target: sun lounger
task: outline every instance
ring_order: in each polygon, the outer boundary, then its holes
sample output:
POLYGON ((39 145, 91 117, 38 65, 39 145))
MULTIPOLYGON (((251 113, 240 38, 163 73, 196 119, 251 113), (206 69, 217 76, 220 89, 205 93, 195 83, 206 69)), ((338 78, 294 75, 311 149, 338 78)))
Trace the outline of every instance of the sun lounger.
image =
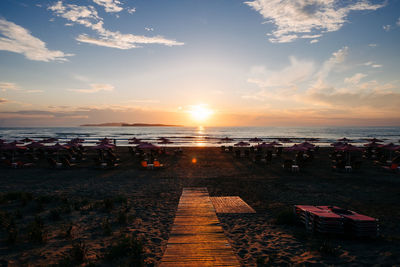
POLYGON ((315 232, 333 234, 346 234, 358 237, 373 237, 378 235, 379 228, 377 219, 348 210, 333 206, 317 206, 295 205, 294 210, 296 215, 305 226, 308 231, 315 232))

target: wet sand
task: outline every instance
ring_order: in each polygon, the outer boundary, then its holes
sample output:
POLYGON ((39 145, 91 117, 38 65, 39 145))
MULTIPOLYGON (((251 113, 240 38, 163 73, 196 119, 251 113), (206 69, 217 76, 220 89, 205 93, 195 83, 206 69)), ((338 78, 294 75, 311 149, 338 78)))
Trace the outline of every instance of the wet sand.
POLYGON ((385 170, 364 159, 361 169, 350 173, 332 172, 327 148, 316 153, 314 161, 296 174, 282 169, 283 158, 294 158, 292 153, 284 153, 282 158, 273 159, 271 164, 255 164, 250 158, 236 158, 233 154, 221 152, 220 148, 183 148, 182 155, 169 155, 160 157, 160 161, 167 166, 160 170, 141 170, 137 160, 128 153, 128 148, 122 147, 116 150, 121 159, 120 166, 114 169, 98 169, 89 161, 71 169, 50 169, 44 161, 29 169, 13 169, 1 167, 0 191, 3 199, 0 204, 2 229, 0 235, 0 260, 3 265, 15 266, 28 265, 35 266, 56 264, 70 255, 72 246, 79 240, 85 245, 85 259, 82 265, 109 266, 122 265, 126 258, 108 259, 109 249, 126 235, 134 233, 137 238, 143 242, 143 265, 151 266, 158 265, 165 249, 183 187, 207 187, 211 196, 239 196, 255 210, 256 214, 217 214, 224 231, 242 266, 285 265, 310 265, 314 264, 331 265, 397 265, 400 261, 400 209, 398 204, 400 199, 400 175, 385 170), (380 233, 379 238, 357 239, 340 236, 313 235, 306 233, 304 227, 286 218, 294 204, 319 205, 335 205, 353 210, 379 219, 380 233), (44 241, 40 242, 29 234, 36 217, 41 219, 44 241), (15 242, 7 243, 10 228, 17 230, 15 242), (12 195, 16 191, 24 193, 12 195), (194 157, 198 162, 192 163, 194 157))

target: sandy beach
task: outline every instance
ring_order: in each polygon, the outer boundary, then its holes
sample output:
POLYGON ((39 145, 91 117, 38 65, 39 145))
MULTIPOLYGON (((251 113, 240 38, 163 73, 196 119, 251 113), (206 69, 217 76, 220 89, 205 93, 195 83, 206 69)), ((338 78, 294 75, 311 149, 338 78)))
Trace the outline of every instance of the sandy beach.
POLYGON ((140 170, 138 160, 130 154, 127 147, 119 147, 116 152, 120 158, 120 166, 110 169, 99 169, 89 160, 69 169, 52 169, 44 159, 31 168, 12 169, 2 166, 0 184, 1 199, 0 206, 2 228, 0 236, 0 262, 2 266, 48 266, 54 264, 60 266, 133 266, 140 263, 146 266, 157 266, 165 250, 182 190, 186 187, 207 187, 210 196, 239 196, 257 212, 253 214, 217 214, 224 232, 242 266, 295 265, 377 265, 394 266, 400 262, 400 209, 398 203, 400 199, 400 175, 384 169, 370 160, 363 160, 361 168, 350 173, 332 171, 329 153, 332 148, 322 148, 315 153, 313 161, 296 173, 286 171, 281 167, 285 158, 293 158, 293 153, 284 152, 281 158, 274 158, 270 164, 255 164, 251 158, 237 158, 231 153, 222 152, 220 148, 200 147, 184 148, 181 154, 162 155, 159 159, 166 167, 159 170, 140 170), (313 205, 335 205, 362 213, 379 219, 380 233, 379 237, 362 239, 343 236, 330 236, 307 233, 304 226, 295 222, 290 215, 294 204, 313 205), (132 239, 127 253, 122 247, 121 241, 127 236, 132 239), (133 260, 132 252, 142 245, 142 253, 133 260))

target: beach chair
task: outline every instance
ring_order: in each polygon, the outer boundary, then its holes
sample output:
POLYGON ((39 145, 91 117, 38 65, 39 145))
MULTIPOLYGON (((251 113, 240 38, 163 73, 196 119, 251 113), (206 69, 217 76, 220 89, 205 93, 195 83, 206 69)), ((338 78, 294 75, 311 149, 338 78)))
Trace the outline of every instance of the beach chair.
POLYGON ((148 165, 147 161, 143 160, 140 162, 140 167, 143 169, 147 169, 148 165))
POLYGON ((307 231, 311 232, 315 232, 327 234, 344 234, 344 219, 340 216, 327 209, 322 208, 314 206, 302 205, 295 205, 294 208, 295 213, 299 220, 304 224, 307 231))
POLYGON ((155 169, 159 169, 164 167, 163 163, 162 165, 158 160, 156 160, 153 162, 153 166, 155 169))
POLYGON ((379 230, 378 219, 371 217, 349 210, 334 206, 317 206, 318 208, 329 210, 345 219, 344 220, 345 233, 346 233, 352 236, 359 237, 375 237, 379 234, 379 230))

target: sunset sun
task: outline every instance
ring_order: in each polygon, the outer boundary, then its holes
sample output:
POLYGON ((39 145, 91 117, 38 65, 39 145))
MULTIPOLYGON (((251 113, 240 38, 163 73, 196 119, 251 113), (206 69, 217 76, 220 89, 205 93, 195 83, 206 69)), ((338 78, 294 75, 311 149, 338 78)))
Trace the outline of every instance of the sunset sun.
POLYGON ((206 106, 208 105, 198 104, 200 105, 191 106, 189 112, 193 120, 194 120, 198 122, 203 122, 207 120, 214 112, 210 109, 206 106))

